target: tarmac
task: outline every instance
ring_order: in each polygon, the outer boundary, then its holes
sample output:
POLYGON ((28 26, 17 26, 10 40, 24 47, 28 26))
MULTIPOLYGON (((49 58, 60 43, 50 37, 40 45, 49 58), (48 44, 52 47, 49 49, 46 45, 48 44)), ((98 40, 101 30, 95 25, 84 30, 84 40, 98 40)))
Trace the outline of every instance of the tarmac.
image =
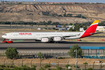
POLYGON ((13 47, 18 48, 16 49, 20 52, 30 52, 28 53, 37 52, 46 52, 44 53, 51 52, 68 52, 70 50, 70 46, 74 45, 85 46, 105 46, 105 43, 103 42, 73 42, 63 41, 56 43, 47 43, 35 42, 34 40, 31 40, 27 41, 18 42, 10 43, 4 43, 0 42, 0 51, 4 52, 7 48, 13 47))
POLYGON ((56 49, 60 49, 58 48, 63 49, 67 49, 71 46, 73 45, 86 46, 105 46, 105 43, 103 42, 73 42, 65 41, 61 41, 57 43, 46 43, 36 42, 33 40, 28 40, 30 41, 25 41, 10 43, 2 43, 2 40, 0 43, 0 49, 5 48, 3 49, 10 47, 15 47, 19 49, 19 48, 22 49, 31 49, 29 48, 38 49, 52 49, 50 48, 56 49))

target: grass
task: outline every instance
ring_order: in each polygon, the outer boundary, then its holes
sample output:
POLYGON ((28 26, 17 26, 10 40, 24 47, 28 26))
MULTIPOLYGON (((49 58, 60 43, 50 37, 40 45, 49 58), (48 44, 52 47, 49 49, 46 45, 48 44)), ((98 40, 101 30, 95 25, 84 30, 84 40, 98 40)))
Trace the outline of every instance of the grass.
POLYGON ((92 35, 95 36, 105 36, 105 34, 94 34, 96 35, 92 35))
POLYGON ((89 37, 91 38, 82 38, 81 40, 84 42, 105 42, 105 41, 103 41, 101 40, 105 38, 93 38, 89 37))
MULTIPOLYGON (((78 42, 105 42, 105 41, 103 41, 101 40, 105 38, 95 38, 89 37, 91 38, 88 37, 86 38, 81 38, 81 41, 78 42)), ((72 39, 70 40, 62 40, 64 41, 77 42, 77 39, 72 39)))
POLYGON ((6 32, 4 33, 13 32, 47 32, 45 31, 49 32, 53 32, 57 31, 58 32, 62 32, 58 30, 42 30, 30 29, 2 29, 1 28, 0 33, 6 32))

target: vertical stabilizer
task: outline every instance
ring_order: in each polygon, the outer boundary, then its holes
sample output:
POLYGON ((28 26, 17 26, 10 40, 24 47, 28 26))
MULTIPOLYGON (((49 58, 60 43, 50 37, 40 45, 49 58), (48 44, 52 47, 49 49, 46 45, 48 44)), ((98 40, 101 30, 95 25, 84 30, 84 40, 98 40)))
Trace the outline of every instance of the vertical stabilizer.
POLYGON ((84 31, 80 38, 86 37, 91 35, 95 33, 97 27, 99 22, 99 20, 95 20, 87 29, 88 30, 84 31))

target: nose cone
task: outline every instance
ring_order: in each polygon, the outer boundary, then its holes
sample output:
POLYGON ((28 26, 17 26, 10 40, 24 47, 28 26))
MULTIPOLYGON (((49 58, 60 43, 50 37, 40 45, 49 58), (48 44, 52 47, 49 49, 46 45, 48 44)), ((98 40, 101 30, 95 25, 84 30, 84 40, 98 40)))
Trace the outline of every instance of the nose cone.
POLYGON ((2 35, 2 38, 6 38, 6 36, 2 35))

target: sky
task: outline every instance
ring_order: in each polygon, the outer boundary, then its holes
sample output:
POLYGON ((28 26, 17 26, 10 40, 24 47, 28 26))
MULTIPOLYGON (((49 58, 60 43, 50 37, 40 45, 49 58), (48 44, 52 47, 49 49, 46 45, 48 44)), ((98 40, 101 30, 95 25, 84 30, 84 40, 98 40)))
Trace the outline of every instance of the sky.
MULTIPOLYGON (((94 2, 105 3, 105 0, 36 0, 36 2, 94 2)), ((19 2, 24 1, 28 1, 26 2, 31 1, 31 2, 35 0, 4 0, 5 1, 21 1, 19 2)), ((3 0, 2 0, 2 1, 3 1, 3 0)))

